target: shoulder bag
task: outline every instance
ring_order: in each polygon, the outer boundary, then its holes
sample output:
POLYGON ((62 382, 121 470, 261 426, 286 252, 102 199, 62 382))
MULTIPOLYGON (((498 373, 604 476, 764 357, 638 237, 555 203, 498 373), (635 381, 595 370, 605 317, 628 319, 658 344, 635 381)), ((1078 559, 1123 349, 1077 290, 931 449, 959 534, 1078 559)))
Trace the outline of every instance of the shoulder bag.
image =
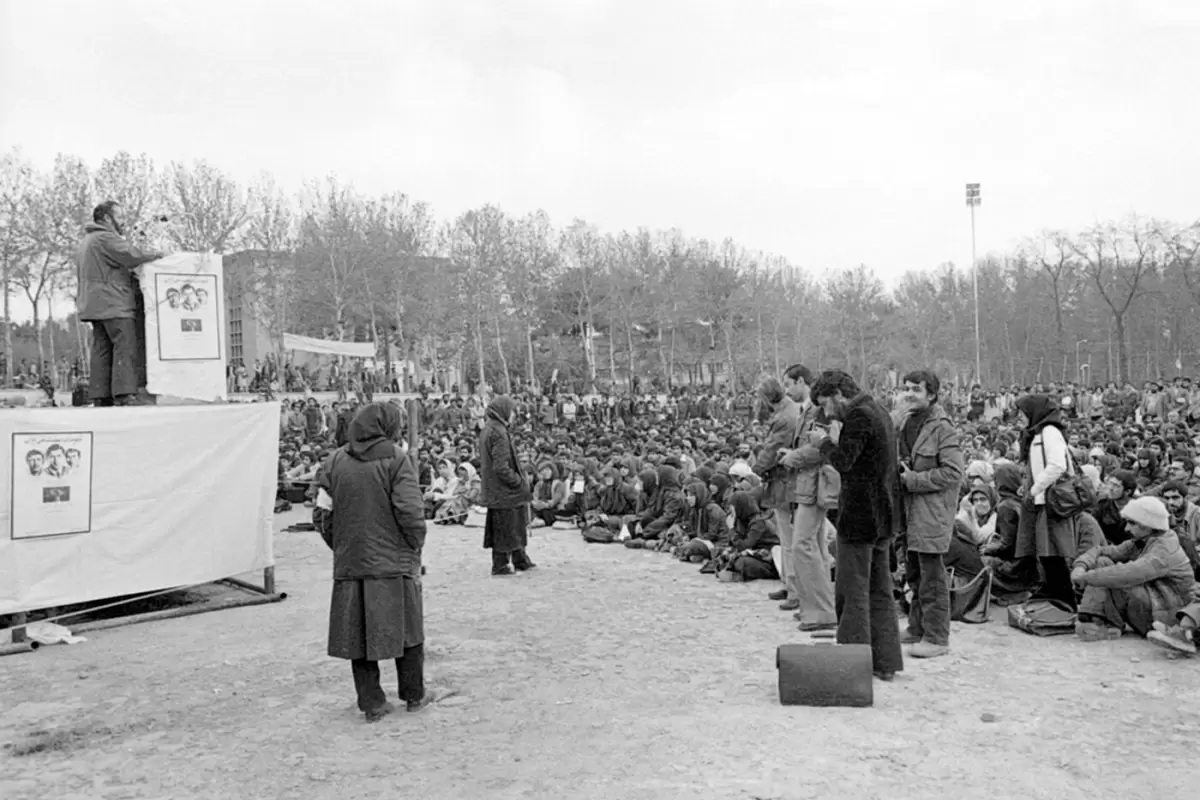
MULTIPOLYGON (((1088 478, 1076 466, 1068 447, 1066 451, 1067 471, 1045 490, 1045 507, 1049 516, 1060 519, 1069 519, 1093 506, 1096 500, 1095 493, 1088 478)), ((1041 441, 1044 469, 1047 462, 1044 441, 1041 441)))

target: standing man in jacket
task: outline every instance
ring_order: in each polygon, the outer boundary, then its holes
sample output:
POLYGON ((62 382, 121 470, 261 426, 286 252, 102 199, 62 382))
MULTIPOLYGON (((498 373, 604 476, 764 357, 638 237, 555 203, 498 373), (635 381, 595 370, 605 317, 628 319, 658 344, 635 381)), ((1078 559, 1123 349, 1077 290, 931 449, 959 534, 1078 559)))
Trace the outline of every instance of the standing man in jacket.
POLYGON ((811 373, 804 365, 793 365, 785 372, 784 381, 788 394, 799 408, 799 422, 793 448, 781 454, 783 465, 789 470, 793 484, 792 500, 791 574, 794 578, 799 605, 796 615, 800 622, 800 631, 818 631, 837 627, 833 587, 827 556, 830 544, 826 541, 826 510, 824 493, 840 491, 840 475, 827 465, 815 443, 819 443, 824 416, 810 400, 811 373), (823 481, 835 484, 823 488, 823 481))
POLYGON ((900 425, 898 438, 902 511, 900 516, 901 530, 906 536, 906 581, 913 591, 907 630, 901 637, 902 644, 912 644, 910 655, 920 658, 938 657, 949 652, 950 618, 950 593, 944 558, 949 549, 958 505, 958 493, 964 470, 964 461, 958 434, 939 402, 940 381, 930 370, 916 370, 903 377, 907 414, 900 425))
POLYGON ((781 544, 781 552, 783 589, 769 595, 770 599, 783 600, 780 610, 794 611, 800 608, 799 589, 792 560, 792 544, 791 485, 788 469, 780 463, 780 453, 791 447, 799 424, 799 407, 785 392, 779 380, 770 376, 762 382, 758 393, 761 402, 772 410, 767 437, 752 468, 764 485, 759 507, 772 510, 781 544))
POLYGON ((138 405, 138 372, 140 335, 137 329, 138 291, 133 271, 139 265, 159 259, 162 254, 141 251, 123 238, 123 211, 115 201, 107 200, 93 210, 93 221, 85 226, 86 233, 77 251, 77 268, 78 288, 77 303, 79 319, 92 324, 91 373, 89 393, 95 406, 138 405))
POLYGON ((829 418, 838 422, 820 440, 819 451, 841 473, 841 487, 838 506, 835 599, 838 622, 836 641, 840 644, 871 644, 874 674, 882 680, 893 681, 895 672, 903 670, 903 655, 899 640, 899 628, 893 596, 890 557, 893 537, 896 466, 895 438, 890 417, 869 394, 860 390, 853 378, 841 370, 824 371, 812 389, 812 396, 829 418))

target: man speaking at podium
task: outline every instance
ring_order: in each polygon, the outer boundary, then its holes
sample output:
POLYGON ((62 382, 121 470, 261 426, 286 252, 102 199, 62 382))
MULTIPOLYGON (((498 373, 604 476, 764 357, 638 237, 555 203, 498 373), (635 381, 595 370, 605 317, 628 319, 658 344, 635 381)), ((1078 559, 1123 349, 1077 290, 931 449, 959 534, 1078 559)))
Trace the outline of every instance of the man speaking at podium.
POLYGON ((159 253, 141 251, 124 238, 122 209, 115 201, 107 200, 93 210, 93 222, 86 225, 84 237, 77 252, 78 286, 77 306, 79 319, 92 324, 90 396, 95 406, 140 405, 138 376, 139 344, 137 310, 138 290, 133 272, 136 267, 162 257, 159 253))

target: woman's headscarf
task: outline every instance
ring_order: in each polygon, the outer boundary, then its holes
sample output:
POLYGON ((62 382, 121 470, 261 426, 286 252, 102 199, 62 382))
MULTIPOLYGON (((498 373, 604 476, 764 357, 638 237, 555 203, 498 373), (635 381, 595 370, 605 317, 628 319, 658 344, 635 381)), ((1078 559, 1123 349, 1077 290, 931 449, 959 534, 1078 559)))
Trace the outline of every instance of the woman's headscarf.
POLYGON ((639 473, 639 478, 642 484, 642 493, 648 498, 653 498, 658 485, 658 475, 656 470, 648 468, 639 473))
POLYGON ((347 449, 351 456, 361 461, 381 460, 395 456, 397 451, 394 440, 400 429, 401 413, 398 407, 390 403, 377 402, 369 404, 360 410, 349 425, 347 449))
POLYGON ((756 494, 752 492, 739 491, 734 493, 732 503, 734 512, 738 522, 744 525, 749 523, 752 518, 760 511, 756 494))
POLYGON ((994 466, 995 487, 1001 498, 1016 498, 1023 480, 1023 475, 1021 470, 1017 465, 1010 463, 1005 463, 994 466))
POLYGON ((507 395, 499 395, 491 401, 487 408, 486 415, 488 419, 493 419, 505 425, 506 426, 510 424, 515 404, 511 397, 507 395))
POLYGON ((685 492, 692 494, 696 497, 696 502, 695 507, 698 509, 706 507, 712 499, 711 494, 706 484, 700 481, 689 481, 684 488, 685 492))
POLYGON ((1020 459, 1023 464, 1028 462, 1030 448, 1034 439, 1045 427, 1052 426, 1058 428, 1065 438, 1066 432, 1060 408, 1056 399, 1043 393, 1023 396, 1015 402, 1016 408, 1025 414, 1029 421, 1027 427, 1022 431, 1020 439, 1020 459))
POLYGON ((466 473, 465 482, 469 483, 477 478, 477 472, 474 466, 469 462, 466 461, 459 463, 456 469, 462 469, 466 473))
POLYGON ((708 480, 709 485, 716 488, 716 495, 712 498, 719 503, 724 500, 727 491, 731 484, 728 476, 720 473, 715 473, 708 480))

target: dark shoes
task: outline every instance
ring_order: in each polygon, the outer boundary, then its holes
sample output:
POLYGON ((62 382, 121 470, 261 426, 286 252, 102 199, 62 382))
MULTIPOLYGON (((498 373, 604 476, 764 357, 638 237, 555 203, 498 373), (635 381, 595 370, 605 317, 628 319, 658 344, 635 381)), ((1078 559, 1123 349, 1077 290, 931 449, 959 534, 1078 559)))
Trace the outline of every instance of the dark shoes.
POLYGON ((513 575, 514 571, 512 567, 506 564, 503 568, 493 568, 491 574, 494 576, 502 576, 513 575))
POLYGON ((521 565, 515 567, 516 571, 521 572, 531 570, 537 567, 537 565, 531 561, 521 565))
POLYGON ((834 630, 838 627, 836 622, 801 622, 798 629, 803 632, 810 632, 830 630, 834 630))
POLYGON ((419 712, 434 702, 436 698, 433 692, 427 690, 419 701, 407 701, 406 706, 406 712, 413 713, 419 712))
POLYGON ((896 674, 892 671, 874 671, 873 673, 875 677, 885 682, 892 682, 896 674))
POLYGON ((377 722, 392 713, 395 709, 394 705, 386 701, 383 705, 375 709, 365 712, 365 718, 368 723, 372 723, 377 722))
POLYGON ((768 599, 775 601, 781 601, 787 599, 787 589, 779 589, 781 590, 774 591, 768 594, 768 599))

